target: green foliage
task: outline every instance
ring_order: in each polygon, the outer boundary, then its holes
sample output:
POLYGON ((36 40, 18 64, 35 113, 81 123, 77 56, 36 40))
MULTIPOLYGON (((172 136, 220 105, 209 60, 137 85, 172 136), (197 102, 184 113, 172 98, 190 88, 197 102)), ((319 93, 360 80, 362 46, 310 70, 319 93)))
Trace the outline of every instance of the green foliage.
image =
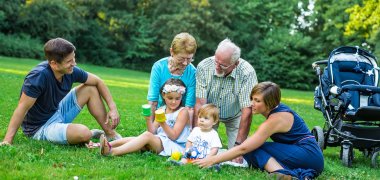
POLYGON ((154 43, 157 39, 154 36, 154 30, 148 22, 150 21, 144 16, 140 16, 136 18, 136 24, 138 24, 137 29, 131 29, 131 34, 135 34, 135 36, 130 36, 129 42, 126 47, 126 49, 123 53, 123 67, 138 70, 146 70, 144 71, 150 70, 151 66, 145 66, 146 64, 150 64, 154 63, 155 57, 154 49, 155 51, 154 43))
POLYGON ((85 62, 91 64, 102 65, 111 67, 121 67, 121 59, 117 51, 112 48, 115 44, 108 30, 106 25, 103 25, 104 19, 102 15, 105 9, 104 5, 104 1, 82 1, 66 0, 67 7, 73 13, 73 17, 76 17, 75 22, 81 24, 78 28, 75 33, 72 41, 77 48, 76 54, 78 59, 82 62, 85 62))
POLYGON ((315 53, 313 48, 307 48, 313 43, 311 37, 306 37, 300 34, 296 34, 289 36, 285 35, 291 33, 286 29, 278 29, 267 34, 266 39, 260 42, 257 53, 252 56, 256 57, 254 63, 258 73, 258 77, 259 81, 267 81, 269 80, 277 83, 282 87, 307 90, 313 89, 317 79, 314 75, 311 65, 314 60, 309 58, 310 55, 315 53))
POLYGON ((19 17, 15 24, 17 29, 15 31, 24 33, 28 34, 33 37, 36 37, 44 42, 50 39, 57 37, 63 37, 71 41, 75 38, 74 34, 81 26, 81 24, 77 23, 76 18, 69 8, 65 2, 58 0, 39 0, 37 1, 30 1, 30 3, 25 4, 20 11, 19 17))
POLYGON ((311 48, 311 38, 296 31, 291 33, 291 25, 295 23, 296 9, 298 1, 275 1, 271 2, 257 1, 236 1, 233 7, 236 8, 231 26, 233 37, 236 43, 242 47, 242 56, 250 62, 256 69, 259 81, 272 81, 277 83, 282 87, 300 89, 312 89, 312 82, 315 82, 310 65, 313 61, 309 57, 315 54, 315 48, 311 48), (241 5, 243 2, 244 6, 241 5))
MULTIPOLYGON (((81 179, 267 179, 266 173, 256 169, 238 168, 223 166, 220 173, 205 169, 200 169, 194 165, 174 166, 166 163, 166 158, 149 152, 141 153, 134 153, 117 157, 103 157, 99 155, 98 149, 87 149, 83 146, 69 146, 57 145, 43 141, 36 141, 24 136, 19 128, 13 146, 0 147, 0 178, 5 179, 72 179, 77 176, 81 179)), ((141 104, 146 103, 146 97, 149 80, 149 74, 130 70, 109 68, 97 66, 77 64, 82 68, 96 74, 103 79, 110 89, 121 116, 121 123, 116 130, 124 136, 136 136, 146 130, 145 121, 141 115, 141 104)), ((2 112, 0 116, 0 140, 4 137, 11 116, 18 102, 22 83, 29 70, 40 62, 35 60, 15 58, 0 57, 0 83, 5 85, 0 90, 0 108, 2 112)), ((353 168, 344 167, 339 158, 339 147, 328 147, 324 152, 325 165, 324 172, 316 179, 377 179, 380 175, 380 171, 370 167, 370 159, 363 157, 360 152, 356 150, 353 168)), ((282 89, 282 101, 288 105, 304 118, 309 128, 317 125, 322 126, 324 122, 323 116, 320 112, 313 109, 313 91, 301 91, 282 89)), ((85 107, 74 122, 84 124, 90 128, 101 128, 85 107)), ((255 131, 263 120, 262 116, 253 116, 250 135, 255 131)), ((219 131, 224 147, 228 146, 225 132, 225 128, 222 124, 219 131)))
POLYGON ((365 39, 354 36, 348 37, 349 36, 344 36, 343 32, 349 18, 349 14, 345 13, 345 10, 350 7, 354 4, 359 2, 362 0, 342 0, 338 1, 326 0, 315 1, 315 10, 313 16, 307 17, 310 21, 314 20, 315 22, 310 28, 304 31, 307 35, 311 36, 314 40, 314 45, 318 45, 319 53, 315 56, 318 58, 322 57, 327 58, 330 52, 337 47, 346 45, 357 46, 361 45, 364 40, 365 39))
MULTIPOLYGON (((361 46, 380 56, 379 9, 379 2, 374 0, 342 0, 338 1, 326 0, 313 1, 309 0, 288 0, 266 1, 234 0, 142 0, 138 1, 112 0, 10 0, 0 0, 0 33, 21 39, 26 39, 31 42, 46 42, 49 38, 62 37, 74 43, 77 48, 77 57, 79 61, 91 64, 132 69, 145 71, 149 71, 155 61, 169 55, 170 44, 174 36, 181 32, 188 32, 196 38, 198 47, 195 57, 194 66, 205 58, 212 56, 218 43, 228 37, 242 49, 242 58, 246 59, 257 69, 257 73, 260 80, 272 80, 287 88, 311 89, 311 83, 316 79, 303 80, 311 76, 310 62, 326 58, 333 49, 344 45, 361 46), (294 71, 289 70, 293 64, 300 68, 294 71), (272 70, 276 70, 277 76, 269 76, 272 70), (288 77, 287 82, 278 77, 288 77)), ((25 57, 39 57, 31 48, 25 49, 29 42, 24 45, 12 41, 12 45, 2 46, 10 50, 1 50, 2 55, 25 57), (21 53, 16 49, 23 49, 30 52, 21 53)))
POLYGON ((155 52, 156 56, 156 60, 163 56, 167 56, 170 48, 171 42, 175 34, 182 32, 188 32, 194 36, 197 41, 198 47, 195 59, 198 64, 202 59, 214 54, 214 51, 218 43, 226 37, 227 37, 230 31, 229 24, 231 21, 230 17, 232 13, 231 9, 233 8, 229 2, 224 0, 220 1, 209 1, 209 3, 201 1, 184 1, 156 0, 151 0, 148 5, 142 3, 140 6, 144 7, 144 13, 152 24, 151 28, 154 29, 154 33, 157 41, 154 44, 157 48, 155 52))
POLYGON ((20 11, 23 0, 0 0, 0 32, 2 32, 6 34, 15 32, 14 31, 14 22, 16 22, 19 15, 19 11, 20 11))
MULTIPOLYGON (((233 6, 234 10, 235 9, 231 24, 232 34, 233 40, 235 40, 237 44, 241 46, 243 51, 243 57, 246 53, 250 54, 250 51, 255 51, 259 43, 267 38, 267 34, 279 28, 284 28, 289 29, 291 24, 295 21, 294 17, 295 15, 296 1, 275 1, 271 2, 261 1, 252 1, 247 0, 243 1, 236 1, 233 6)), ((253 59, 252 63, 255 65, 255 56, 249 55, 247 59, 253 59)), ((265 49, 261 50, 265 52, 265 49)))
POLYGON ((375 46, 374 50, 377 55, 380 55, 380 16, 380 2, 377 0, 364 0, 362 5, 357 4, 345 10, 349 15, 349 20, 346 26, 345 25, 345 30, 344 34, 350 36, 357 36, 365 38, 369 44, 375 46))
POLYGON ((107 33, 104 28, 103 28, 97 24, 99 23, 93 20, 89 20, 85 25, 87 27, 78 32, 82 35, 77 37, 74 42, 77 48, 77 56, 79 60, 90 64, 101 65, 112 67, 120 67, 121 65, 120 58, 116 52, 111 48, 113 44, 109 36, 106 35, 107 33))
POLYGON ((38 40, 32 38, 28 35, 23 34, 17 35, 7 35, 0 33, 0 54, 2 55, 20 57, 27 57, 40 59, 44 57, 43 52, 43 44, 38 40))
POLYGON ((380 22, 380 2, 377 0, 364 0, 363 5, 362 7, 361 5, 357 4, 347 9, 346 12, 350 14, 350 18, 345 28, 345 34, 347 35, 351 35, 358 31, 362 31, 359 33, 366 38, 368 38, 377 34, 379 30, 380 22))

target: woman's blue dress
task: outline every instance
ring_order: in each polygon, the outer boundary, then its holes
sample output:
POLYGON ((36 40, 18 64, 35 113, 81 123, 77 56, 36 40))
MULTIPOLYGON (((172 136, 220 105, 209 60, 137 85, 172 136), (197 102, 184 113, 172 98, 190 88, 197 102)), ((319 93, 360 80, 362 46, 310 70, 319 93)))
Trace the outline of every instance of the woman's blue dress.
POLYGON ((294 120, 292 127, 287 133, 276 133, 271 136, 272 142, 265 142, 262 146, 255 150, 246 154, 243 156, 250 166, 262 169, 263 170, 270 157, 272 157, 286 169, 278 171, 279 172, 297 177, 301 179, 305 177, 311 178, 317 176, 323 171, 324 165, 324 161, 322 152, 316 141, 315 137, 310 132, 303 119, 296 113, 287 106, 281 103, 281 104, 271 111, 268 117, 272 114, 279 112, 288 112, 293 114, 294 120))

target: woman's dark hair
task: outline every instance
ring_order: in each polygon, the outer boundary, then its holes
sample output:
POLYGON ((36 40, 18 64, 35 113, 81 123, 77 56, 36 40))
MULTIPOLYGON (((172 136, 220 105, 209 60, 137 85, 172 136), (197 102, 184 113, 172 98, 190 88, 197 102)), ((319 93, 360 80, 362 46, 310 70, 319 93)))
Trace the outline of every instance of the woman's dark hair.
POLYGON ((264 95, 263 96, 263 100, 267 108, 271 110, 272 109, 273 109, 278 105, 279 105, 281 98, 281 94, 280 87, 276 84, 272 82, 266 81, 268 82, 262 82, 255 85, 251 92, 250 98, 252 102, 253 95, 260 94, 264 95))

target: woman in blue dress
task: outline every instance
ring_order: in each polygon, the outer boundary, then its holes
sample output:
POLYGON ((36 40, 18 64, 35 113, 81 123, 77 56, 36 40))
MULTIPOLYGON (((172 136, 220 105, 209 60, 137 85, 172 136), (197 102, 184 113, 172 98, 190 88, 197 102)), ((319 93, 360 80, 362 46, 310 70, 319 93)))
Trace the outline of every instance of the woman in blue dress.
POLYGON ((277 84, 270 82, 263 82, 256 85, 251 92, 252 110, 253 114, 262 114, 266 119, 258 128, 256 132, 239 145, 232 148, 224 153, 204 159, 193 162, 201 167, 208 167, 214 164, 234 159, 235 158, 241 156, 247 161, 250 166, 269 172, 280 178, 292 176, 301 179, 307 179, 316 177, 323 171, 324 163, 322 152, 317 143, 314 136, 312 136, 303 119, 286 105, 280 103, 281 95, 280 89, 277 84), (266 142, 270 137, 274 142, 266 142))

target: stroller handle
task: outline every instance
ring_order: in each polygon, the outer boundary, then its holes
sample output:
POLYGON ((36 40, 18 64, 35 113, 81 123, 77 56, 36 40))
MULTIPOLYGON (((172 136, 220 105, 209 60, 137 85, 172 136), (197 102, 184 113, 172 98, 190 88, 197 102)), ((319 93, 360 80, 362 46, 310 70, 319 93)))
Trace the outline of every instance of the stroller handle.
POLYGON ((361 85, 345 85, 341 87, 341 92, 345 92, 350 90, 351 91, 358 91, 363 92, 375 94, 373 93, 380 93, 380 88, 375 86, 361 85))
POLYGON ((326 64, 327 66, 328 60, 326 59, 322 60, 321 60, 313 62, 312 65, 313 69, 322 64, 326 64))
POLYGON ((317 75, 320 76, 322 75, 322 72, 319 65, 323 64, 326 65, 327 65, 328 60, 318 60, 320 61, 316 61, 312 63, 312 67, 316 72, 317 75))

